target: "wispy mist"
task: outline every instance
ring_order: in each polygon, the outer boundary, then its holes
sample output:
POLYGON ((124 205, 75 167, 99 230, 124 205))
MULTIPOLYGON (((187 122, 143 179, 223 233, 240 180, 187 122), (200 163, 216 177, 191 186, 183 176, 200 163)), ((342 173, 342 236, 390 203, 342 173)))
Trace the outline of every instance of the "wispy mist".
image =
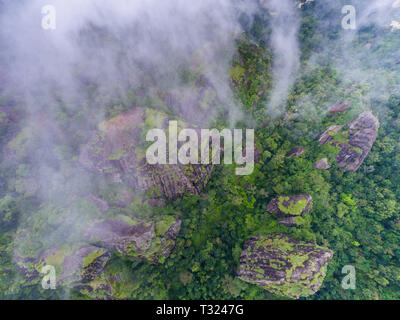
POLYGON ((298 40, 298 34, 300 23, 300 11, 297 7, 297 2, 292 0, 271 0, 262 2, 263 6, 269 10, 272 17, 270 23, 272 31, 271 35, 270 44, 272 48, 274 57, 273 64, 273 89, 268 103, 267 108, 272 117, 280 116, 284 112, 286 99, 292 86, 296 80, 300 65, 300 52, 298 40))

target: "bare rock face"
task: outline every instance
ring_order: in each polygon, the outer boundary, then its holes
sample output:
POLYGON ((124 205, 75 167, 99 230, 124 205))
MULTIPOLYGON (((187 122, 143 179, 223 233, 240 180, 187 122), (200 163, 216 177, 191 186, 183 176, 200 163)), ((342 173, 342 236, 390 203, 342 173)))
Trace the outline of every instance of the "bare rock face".
POLYGON ((327 265, 333 256, 333 251, 316 245, 314 243, 302 242, 295 240, 284 234, 273 234, 275 235, 256 236, 245 242, 243 251, 240 258, 240 268, 238 273, 238 277, 243 280, 250 283, 255 284, 272 293, 281 296, 292 298, 307 297, 317 292, 321 286, 326 274, 327 265))
POLYGON ((296 146, 292 148, 286 155, 286 157, 294 156, 299 157, 304 153, 305 149, 304 147, 303 147, 296 146))
POLYGON ((360 166, 370 151, 377 137, 380 124, 378 119, 373 115, 371 111, 365 111, 360 114, 358 118, 352 122, 347 126, 331 126, 323 133, 319 140, 321 145, 328 143, 340 149, 340 150, 335 159, 338 163, 339 167, 343 168, 347 171, 356 171, 360 166))
POLYGON ((172 199, 179 197, 186 193, 197 194, 204 188, 211 175, 213 165, 150 165, 146 163, 144 142, 145 129, 163 128, 167 126, 168 118, 160 113, 142 108, 137 108, 101 124, 98 131, 94 133, 91 139, 82 149, 79 160, 82 165, 90 170, 110 177, 113 181, 123 183, 135 189, 142 190, 150 190, 155 198, 160 198, 164 197, 172 199))
POLYGON ((277 216, 281 217, 298 216, 305 212, 309 211, 312 206, 312 199, 311 195, 302 194, 304 195, 290 195, 292 196, 281 195, 273 199, 268 203, 267 207, 267 211, 277 216))
POLYGON ((181 224, 181 220, 176 220, 172 217, 168 217, 160 222, 132 221, 119 219, 113 220, 106 220, 95 224, 84 229, 83 233, 85 238, 89 242, 115 251, 126 257, 136 260, 141 260, 146 259, 153 263, 158 263, 163 261, 171 252, 175 244, 175 240, 179 232, 181 224))
POLYGON ((109 206, 107 202, 99 198, 98 198, 91 194, 90 194, 86 197, 86 201, 93 204, 94 205, 100 210, 104 213, 108 211, 109 210, 109 206))
POLYGON ((18 122, 18 118, 16 114, 14 109, 10 107, 0 107, 0 144, 1 146, 4 142, 8 142, 11 139, 14 134, 15 127, 18 122))
POLYGON ((325 170, 329 169, 331 167, 328 162, 327 158, 324 158, 320 160, 315 163, 314 166, 316 169, 325 170))
POLYGON ((320 145, 323 145, 327 143, 332 140, 335 135, 343 128, 343 125, 332 125, 326 129, 319 139, 320 145))

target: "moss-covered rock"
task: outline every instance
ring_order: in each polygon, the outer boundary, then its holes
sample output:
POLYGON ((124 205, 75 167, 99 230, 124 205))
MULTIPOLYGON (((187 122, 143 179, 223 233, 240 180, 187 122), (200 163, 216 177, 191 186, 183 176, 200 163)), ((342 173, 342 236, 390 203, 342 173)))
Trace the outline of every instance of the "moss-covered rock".
POLYGON ((302 213, 310 211, 312 206, 312 199, 311 195, 302 194, 304 195, 281 195, 273 199, 268 203, 267 207, 267 211, 271 213, 280 217, 300 216, 302 213))
POLYGON ((82 165, 90 170, 110 177, 114 182, 123 183, 132 188, 149 192, 155 198, 168 198, 172 199, 182 196, 187 193, 198 194, 206 185, 211 175, 213 165, 149 165, 145 159, 146 149, 145 135, 149 129, 160 128, 168 128, 168 118, 166 114, 152 109, 136 108, 131 111, 120 115, 99 125, 99 130, 95 132, 90 140, 82 149, 79 160, 82 165))
POLYGON ((304 147, 299 146, 295 146, 284 156, 289 157, 294 156, 299 157, 304 153, 306 148, 304 147))
POLYGON ((135 260, 141 260, 145 259, 155 264, 162 263, 169 255, 175 244, 175 240, 180 230, 181 221, 171 217, 165 217, 157 222, 138 221, 131 219, 125 219, 119 218, 112 220, 110 219, 99 222, 85 228, 83 232, 85 239, 89 242, 115 251, 125 257, 135 260))
POLYGON ((14 257, 18 267, 28 280, 37 283, 41 280, 41 272, 45 266, 51 266, 55 268, 56 274, 56 281, 57 285, 72 287, 95 279, 103 272, 106 264, 111 256, 110 252, 102 248, 82 243, 74 245, 66 245, 59 247, 52 247, 44 251, 38 256, 27 257, 22 255, 22 252, 17 249, 14 253, 14 257))
POLYGON ((243 280, 250 283, 255 284, 276 295, 292 298, 306 297, 311 295, 318 291, 325 277, 327 265, 333 255, 332 251, 311 243, 297 241, 284 234, 273 234, 275 235, 256 236, 245 242, 243 251, 240 258, 240 268, 238 273, 238 277, 243 280))
POLYGON ((347 125, 333 125, 327 128, 319 139, 320 145, 329 144, 337 148, 337 151, 335 159, 339 167, 343 168, 347 171, 357 171, 370 151, 377 137, 380 124, 378 119, 373 115, 371 111, 364 111, 354 121, 347 125))

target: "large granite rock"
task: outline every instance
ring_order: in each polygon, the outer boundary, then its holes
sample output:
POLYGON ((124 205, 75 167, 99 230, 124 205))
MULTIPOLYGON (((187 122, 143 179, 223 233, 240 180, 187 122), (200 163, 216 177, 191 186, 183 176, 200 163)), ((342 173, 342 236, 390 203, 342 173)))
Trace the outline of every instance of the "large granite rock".
POLYGON ((331 108, 329 111, 328 117, 332 117, 335 115, 341 115, 351 108, 351 102, 346 100, 340 100, 331 106, 331 108))
POLYGON ((71 202, 71 207, 50 207, 42 208, 37 214, 32 216, 18 231, 15 238, 15 247, 12 252, 19 271, 25 276, 24 285, 38 285, 44 275, 40 273, 46 265, 54 266, 56 271, 57 285, 65 287, 78 289, 81 293, 94 298, 120 298, 113 295, 112 286, 113 281, 109 276, 108 263, 112 253, 133 261, 147 261, 153 264, 161 264, 167 259, 175 245, 175 241, 180 230, 182 221, 173 216, 163 216, 147 221, 128 214, 114 214, 115 210, 122 210, 99 198, 92 195, 71 202), (55 227, 58 232, 48 234, 43 238, 44 231, 55 227), (76 215, 71 218, 65 212, 72 212, 76 215), (89 214, 86 218, 79 219, 83 214, 89 214), (39 224, 37 216, 41 219, 39 224))
POLYGON ((332 140, 335 135, 339 133, 344 126, 342 125, 331 125, 333 126, 329 126, 320 137, 319 140, 320 145, 323 145, 327 143, 332 140))
POLYGON ((273 199, 268 203, 267 207, 267 211, 275 215, 280 217, 291 216, 299 216, 303 213, 311 210, 312 204, 312 199, 311 195, 301 194, 303 195, 281 195, 273 199))
POLYGON ((8 107, 0 107, 0 146, 1 146, 6 142, 7 142, 11 139, 14 134, 13 130, 14 131, 19 119, 14 108, 8 107))
POLYGON ((329 262, 333 255, 332 251, 316 245, 312 243, 297 241, 284 234, 273 234, 275 235, 256 236, 245 242, 243 251, 240 258, 240 268, 238 273, 238 277, 243 280, 250 283, 255 284, 272 293, 281 296, 292 298, 307 297, 317 292, 321 286, 326 274, 326 269, 329 262))
POLYGON ((136 221, 129 219, 124 219, 106 220, 92 225, 84 229, 83 233, 88 242, 113 250, 126 257, 136 260, 141 260, 145 259, 153 263, 159 263, 164 261, 169 255, 175 245, 175 240, 180 230, 181 222, 172 217, 168 217, 159 222, 136 221))
POLYGON ((75 285, 78 283, 85 283, 95 279, 104 271, 106 263, 108 262, 111 256, 111 253, 105 249, 89 245, 84 245, 71 252, 71 248, 58 248, 46 251, 40 260, 44 263, 39 266, 51 265, 55 267, 59 274, 57 281, 59 285, 75 285))
POLYGON ((338 125, 330 126, 321 136, 319 140, 321 145, 329 143, 333 146, 340 149, 335 159, 340 167, 348 171, 355 171, 359 168, 371 149, 377 137, 380 124, 378 119, 373 115, 371 111, 365 111, 360 114, 358 118, 346 126, 347 125, 338 125))
POLYGON ((281 224, 289 227, 293 227, 298 225, 298 220, 300 215, 311 210, 312 206, 312 199, 311 195, 302 194, 304 195, 293 195, 289 196, 285 195, 281 195, 273 199, 268 203, 267 208, 267 212, 274 214, 278 218, 277 222, 281 224))
POLYGON ((146 153, 144 134, 147 129, 167 127, 168 119, 164 114, 153 110, 141 108, 136 108, 133 110, 101 124, 90 140, 82 149, 79 160, 82 165, 90 170, 110 177, 113 181, 123 183, 135 189, 142 190, 150 190, 154 198, 167 198, 174 199, 187 193, 194 194, 199 194, 209 180, 212 170, 212 165, 148 165, 145 158, 146 153))

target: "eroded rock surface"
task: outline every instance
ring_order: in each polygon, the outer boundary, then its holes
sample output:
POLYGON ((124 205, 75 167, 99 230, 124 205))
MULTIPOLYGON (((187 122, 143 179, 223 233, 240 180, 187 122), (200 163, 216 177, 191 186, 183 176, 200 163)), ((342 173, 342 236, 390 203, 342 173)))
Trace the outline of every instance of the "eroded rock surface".
POLYGON ((348 125, 338 125, 330 126, 321 136, 319 140, 321 145, 328 143, 340 149, 335 159, 340 167, 348 171, 356 171, 360 166, 370 151, 377 137, 380 124, 378 119, 373 115, 371 111, 364 111, 359 116, 359 117, 348 125))
POLYGON ((332 105, 331 109, 329 111, 329 116, 333 116, 335 114, 343 114, 343 113, 351 108, 351 102, 346 100, 341 100, 332 105))
POLYGON ((106 220, 85 228, 83 232, 88 242, 98 244, 103 247, 116 251, 126 257, 136 260, 141 260, 146 259, 154 263, 162 262, 171 252, 175 244, 175 240, 179 232, 181 224, 181 220, 176 220, 171 216, 159 222, 133 221, 128 222, 121 219, 111 220, 106 220))
POLYGON ((325 277, 327 266, 333 255, 331 250, 315 245, 314 243, 302 242, 295 240, 284 234, 273 234, 275 235, 256 236, 245 242, 243 251, 240 258, 240 268, 238 273, 238 277, 243 280, 250 283, 255 284, 274 294, 291 298, 307 297, 317 292, 320 288, 325 277))
POLYGON ((111 253, 105 249, 90 245, 84 244, 78 244, 73 246, 52 247, 45 251, 38 257, 20 257, 17 250, 14 255, 15 260, 19 268, 25 275, 28 281, 39 281, 40 275, 47 266, 55 267, 57 284, 64 286, 74 286, 80 283, 88 282, 97 278, 104 270, 106 264, 111 257, 111 253))
POLYGON ((298 220, 300 215, 311 210, 312 206, 312 199, 311 195, 302 194, 304 195, 293 195, 289 196, 285 195, 281 195, 273 199, 268 203, 267 208, 267 212, 274 214, 278 218, 277 222, 281 224, 289 227, 293 227, 298 225, 298 220))
POLYGON ((0 107, 0 148, 3 144, 3 143, 7 142, 11 139, 14 134, 15 127, 19 120, 14 109, 10 107, 0 107))
POLYGON ((145 140, 143 136, 147 129, 167 127, 168 118, 159 113, 141 108, 135 108, 134 110, 118 116, 100 125, 98 131, 94 133, 91 139, 82 149, 79 160, 83 166, 91 170, 110 177, 113 181, 123 183, 135 189, 144 190, 150 190, 155 198, 160 198, 164 197, 172 199, 179 197, 186 193, 197 194, 205 187, 211 175, 212 165, 148 165, 145 158, 146 149, 144 145, 145 140))
MULTIPOLYGON (((109 274, 108 263, 113 252, 127 259, 138 261, 148 261, 153 264, 161 264, 167 259, 174 247, 182 222, 174 216, 163 216, 148 221, 137 218, 133 215, 118 214, 114 216, 104 209, 116 209, 105 201, 92 195, 88 197, 77 201, 71 208, 43 208, 41 215, 50 213, 56 221, 60 211, 70 210, 79 216, 84 212, 93 211, 89 214, 97 219, 83 219, 79 222, 68 220, 68 216, 62 216, 63 226, 58 226, 60 235, 52 234, 45 238, 40 237, 41 233, 32 227, 32 221, 28 221, 18 232, 15 240, 16 246, 13 250, 14 258, 19 270, 25 275, 26 285, 37 285, 42 279, 41 272, 45 266, 50 265, 55 267, 57 280, 57 284, 71 288, 77 288, 80 292, 93 298, 120 298, 113 295, 112 288, 114 283, 109 274), (71 222, 75 227, 67 227, 71 222)), ((48 230, 49 225, 43 222, 39 227, 48 230)))

